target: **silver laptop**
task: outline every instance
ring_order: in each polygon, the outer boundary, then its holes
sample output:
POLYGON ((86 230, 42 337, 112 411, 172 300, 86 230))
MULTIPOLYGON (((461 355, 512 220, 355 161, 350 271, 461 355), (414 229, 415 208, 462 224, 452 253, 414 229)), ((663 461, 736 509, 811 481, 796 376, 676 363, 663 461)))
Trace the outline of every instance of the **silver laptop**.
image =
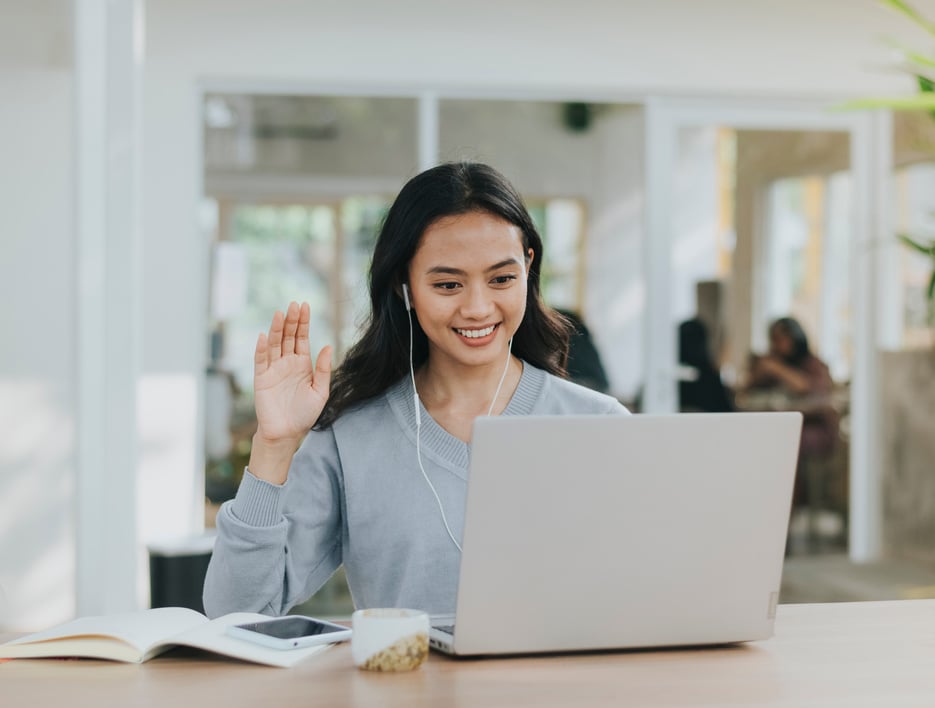
POLYGON ((477 418, 474 428, 455 618, 434 618, 429 643, 436 649, 457 655, 486 655, 734 643, 771 637, 778 598, 802 418, 798 412, 669 415, 505 417, 477 418))

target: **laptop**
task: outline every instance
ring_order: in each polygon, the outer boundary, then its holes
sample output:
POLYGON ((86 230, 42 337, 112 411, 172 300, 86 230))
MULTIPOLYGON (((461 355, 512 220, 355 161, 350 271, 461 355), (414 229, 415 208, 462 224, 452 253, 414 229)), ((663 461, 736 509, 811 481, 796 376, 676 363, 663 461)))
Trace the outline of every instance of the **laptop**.
POLYGON ((474 425, 455 617, 434 617, 429 644, 439 651, 466 656, 727 644, 768 638, 773 634, 802 420, 800 412, 605 416, 480 417, 474 425))

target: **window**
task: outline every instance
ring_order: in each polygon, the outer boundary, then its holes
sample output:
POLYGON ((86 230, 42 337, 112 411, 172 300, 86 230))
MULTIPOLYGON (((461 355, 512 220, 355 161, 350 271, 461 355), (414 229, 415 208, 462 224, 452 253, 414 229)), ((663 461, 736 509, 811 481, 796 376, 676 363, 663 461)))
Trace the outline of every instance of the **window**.
MULTIPOLYGON (((849 377, 852 364, 850 282, 850 175, 844 171, 827 176, 811 176, 780 179, 772 183, 768 188, 766 305, 768 319, 789 315, 799 320, 812 340, 812 346, 828 364, 835 380, 843 380, 849 377)), ((759 323, 758 327, 764 331, 766 323, 759 323)))
MULTIPOLYGON (((917 240, 926 241, 935 239, 935 163, 922 163, 899 170, 896 175, 896 205, 895 222, 898 233, 905 233, 917 240)), ((909 248, 902 248, 900 255, 900 267, 903 307, 903 344, 908 347, 930 347, 929 305, 926 292, 932 272, 932 260, 909 248)))

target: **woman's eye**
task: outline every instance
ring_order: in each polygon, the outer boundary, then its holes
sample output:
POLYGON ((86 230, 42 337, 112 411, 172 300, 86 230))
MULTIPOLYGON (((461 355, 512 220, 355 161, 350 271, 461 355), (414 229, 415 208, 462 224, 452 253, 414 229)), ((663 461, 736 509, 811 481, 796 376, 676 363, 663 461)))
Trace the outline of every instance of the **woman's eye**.
POLYGON ((444 282, 442 283, 436 283, 434 286, 435 288, 443 290, 448 290, 448 291, 456 289, 460 285, 455 282, 444 282))
POLYGON ((498 285, 505 285, 512 281, 516 279, 515 275, 510 274, 508 275, 503 275, 495 277, 492 282, 498 285))

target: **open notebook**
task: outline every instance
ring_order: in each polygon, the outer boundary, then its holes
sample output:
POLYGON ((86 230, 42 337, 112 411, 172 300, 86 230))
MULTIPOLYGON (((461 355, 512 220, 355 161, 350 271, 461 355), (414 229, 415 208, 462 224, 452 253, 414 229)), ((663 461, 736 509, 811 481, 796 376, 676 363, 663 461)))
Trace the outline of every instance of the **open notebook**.
POLYGON ((233 613, 211 620, 196 611, 185 608, 171 607, 120 614, 80 618, 46 630, 19 638, 0 646, 0 658, 81 657, 140 663, 176 646, 187 646, 256 663, 289 668, 331 645, 321 645, 298 649, 280 650, 265 647, 224 634, 228 625, 268 620, 268 616, 251 613, 233 613))

